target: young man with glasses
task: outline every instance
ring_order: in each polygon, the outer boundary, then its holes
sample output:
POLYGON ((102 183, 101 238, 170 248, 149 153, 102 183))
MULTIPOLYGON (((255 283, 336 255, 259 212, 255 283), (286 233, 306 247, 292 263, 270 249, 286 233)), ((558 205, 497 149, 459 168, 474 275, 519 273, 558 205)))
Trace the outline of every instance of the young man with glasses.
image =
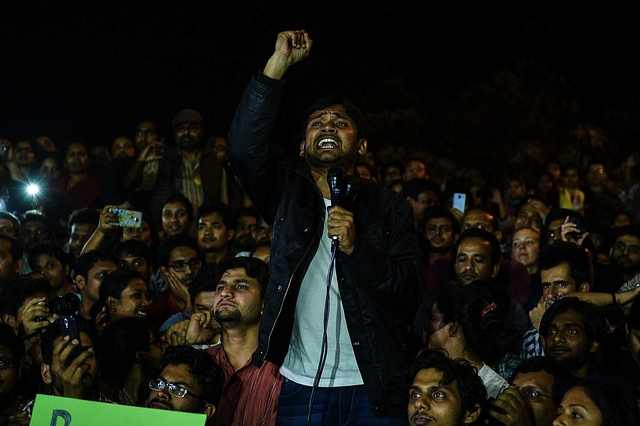
POLYGON ((202 413, 206 415, 208 420, 213 416, 219 403, 224 383, 224 376, 221 369, 206 353, 188 346, 170 347, 160 361, 159 372, 154 379, 150 380, 149 385, 151 391, 145 406, 153 408, 185 412, 202 413))

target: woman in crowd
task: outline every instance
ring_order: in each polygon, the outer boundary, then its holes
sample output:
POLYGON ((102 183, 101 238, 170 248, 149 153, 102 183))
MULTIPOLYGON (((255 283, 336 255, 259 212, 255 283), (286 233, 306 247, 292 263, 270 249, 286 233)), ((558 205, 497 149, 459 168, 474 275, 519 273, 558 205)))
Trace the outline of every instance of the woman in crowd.
POLYGON ((636 426, 640 425, 637 403, 628 393, 617 387, 589 381, 584 381, 573 387, 566 392, 558 409, 558 417, 553 421, 553 426, 570 426, 574 425, 589 426, 636 426))
POLYGON ((515 232, 512 237, 511 249, 511 256, 513 260, 525 266, 531 276, 532 294, 537 294, 542 292, 540 273, 538 269, 538 259, 540 247, 540 230, 530 227, 523 227, 515 232))
POLYGON ((187 235, 189 234, 190 227, 194 219, 193 209, 189 200, 183 194, 175 194, 167 200, 165 202, 162 209, 161 218, 162 227, 164 232, 164 237, 169 236, 182 234, 187 235))

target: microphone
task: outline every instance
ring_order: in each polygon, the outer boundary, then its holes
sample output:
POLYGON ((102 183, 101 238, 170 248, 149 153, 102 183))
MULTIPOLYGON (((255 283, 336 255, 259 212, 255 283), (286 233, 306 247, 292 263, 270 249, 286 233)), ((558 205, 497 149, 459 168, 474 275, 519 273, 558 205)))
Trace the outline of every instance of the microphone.
POLYGON ((342 169, 338 167, 330 168, 327 175, 327 182, 330 190, 331 196, 331 208, 341 204, 342 190, 344 183, 344 173, 342 169))

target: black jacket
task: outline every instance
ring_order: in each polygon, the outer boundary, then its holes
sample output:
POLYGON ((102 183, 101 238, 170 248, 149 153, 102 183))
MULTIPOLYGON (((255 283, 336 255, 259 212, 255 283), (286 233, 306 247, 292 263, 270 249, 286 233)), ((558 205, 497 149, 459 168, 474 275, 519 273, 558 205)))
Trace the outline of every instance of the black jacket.
MULTIPOLYGON (((407 316, 416 309, 421 300, 423 280, 412 210, 408 202, 393 192, 363 180, 354 208, 356 235, 355 247, 351 254, 338 253, 336 264, 337 278, 348 329, 358 365, 366 387, 372 411, 378 416, 394 415, 406 409, 406 392, 405 385, 407 366, 395 345, 391 331, 394 323, 407 320, 407 316)), ((270 280, 265 293, 265 307, 261 322, 258 350, 253 360, 259 365, 265 358, 280 366, 288 350, 300 285, 321 238, 326 236, 323 224, 324 202, 306 163, 295 165, 276 161, 269 156, 268 150, 271 128, 279 106, 282 83, 259 74, 250 81, 238 108, 229 135, 228 158, 244 189, 267 223, 274 224, 270 266, 270 280)))

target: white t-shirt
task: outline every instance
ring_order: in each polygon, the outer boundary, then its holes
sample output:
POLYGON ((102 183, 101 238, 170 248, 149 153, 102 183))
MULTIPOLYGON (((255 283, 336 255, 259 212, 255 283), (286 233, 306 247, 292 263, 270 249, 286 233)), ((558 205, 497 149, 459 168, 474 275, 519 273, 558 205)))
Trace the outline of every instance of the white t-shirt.
MULTIPOLYGON (((292 336, 290 346, 280 371, 283 376, 297 383, 307 386, 313 386, 321 355, 326 293, 326 284, 331 258, 331 239, 327 237, 327 211, 325 207, 324 231, 320 238, 319 246, 302 282, 296 305, 292 336)), ((364 383, 358 368, 347 326, 334 266, 334 270, 330 287, 330 304, 327 334, 328 338, 328 349, 326 361, 319 384, 320 387, 339 387, 360 385, 364 383)), ((325 199, 325 206, 330 207, 330 201, 325 199)))

